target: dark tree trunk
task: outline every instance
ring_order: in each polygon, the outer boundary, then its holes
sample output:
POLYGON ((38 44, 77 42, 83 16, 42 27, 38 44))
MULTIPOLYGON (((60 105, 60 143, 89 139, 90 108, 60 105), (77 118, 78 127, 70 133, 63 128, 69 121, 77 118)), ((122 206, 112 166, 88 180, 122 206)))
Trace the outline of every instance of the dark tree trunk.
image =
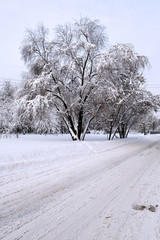
POLYGON ((113 127, 113 122, 111 122, 109 132, 108 140, 111 140, 112 133, 113 127))
POLYGON ((81 135, 83 130, 82 128, 83 120, 83 109, 82 106, 79 112, 78 121, 78 139, 80 140, 81 139, 81 135))
POLYGON ((127 130, 127 126, 123 123, 122 122, 118 128, 118 132, 121 139, 126 137, 127 130))

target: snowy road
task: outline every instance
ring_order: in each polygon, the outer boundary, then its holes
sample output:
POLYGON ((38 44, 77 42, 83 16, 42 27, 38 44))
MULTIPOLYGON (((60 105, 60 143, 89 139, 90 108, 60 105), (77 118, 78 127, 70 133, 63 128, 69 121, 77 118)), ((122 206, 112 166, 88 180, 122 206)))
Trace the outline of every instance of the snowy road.
POLYGON ((160 135, 141 137, 132 137, 131 139, 119 140, 110 142, 95 140, 97 141, 90 140, 83 142, 61 141, 44 137, 26 140, 25 137, 18 139, 1 139, 0 154, 0 240, 16 240, 20 239, 31 240, 100 240, 160 240, 160 205, 155 212, 151 212, 147 208, 142 211, 133 209, 133 204, 143 205, 147 206, 160 204, 160 135))

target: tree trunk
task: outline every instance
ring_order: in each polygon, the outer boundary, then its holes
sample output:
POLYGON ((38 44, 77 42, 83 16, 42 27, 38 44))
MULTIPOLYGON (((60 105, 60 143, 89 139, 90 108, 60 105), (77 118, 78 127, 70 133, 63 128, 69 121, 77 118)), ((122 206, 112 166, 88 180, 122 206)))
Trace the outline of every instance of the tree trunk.
POLYGON ((92 116, 88 121, 83 132, 83 134, 81 140, 84 140, 87 130, 89 126, 89 125, 94 118, 94 116, 92 116))
POLYGON ((83 108, 82 106, 79 112, 78 121, 78 139, 80 140, 81 139, 81 135, 83 130, 82 128, 83 120, 83 108))
POLYGON ((69 115, 67 120, 64 116, 63 119, 67 127, 73 141, 79 140, 78 139, 78 138, 76 130, 75 131, 74 127, 71 116, 70 117, 69 115))
POLYGON ((113 122, 111 122, 109 131, 108 140, 111 140, 112 132, 113 126, 113 122))

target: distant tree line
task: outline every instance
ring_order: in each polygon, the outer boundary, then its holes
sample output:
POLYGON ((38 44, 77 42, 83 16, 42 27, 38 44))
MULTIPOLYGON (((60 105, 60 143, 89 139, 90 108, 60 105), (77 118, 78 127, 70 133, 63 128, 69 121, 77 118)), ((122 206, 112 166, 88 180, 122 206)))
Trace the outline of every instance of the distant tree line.
POLYGON ((159 96, 154 96, 148 91, 144 87, 145 80, 143 74, 144 70, 149 64, 147 57, 136 53, 131 44, 118 44, 113 46, 109 46, 104 27, 95 20, 93 21, 87 18, 82 18, 72 24, 58 25, 55 30, 53 38, 50 41, 49 31, 41 23, 35 30, 27 29, 25 38, 21 47, 21 55, 28 69, 21 82, 18 86, 14 87, 11 82, 5 82, 0 91, 0 133, 38 133, 42 134, 53 133, 70 133, 73 140, 84 140, 86 133, 92 130, 102 130, 106 132, 109 140, 115 137, 126 138, 131 128, 135 128, 139 131, 147 132, 152 128, 158 125, 158 119, 155 118, 153 112, 157 110, 160 103, 159 96))

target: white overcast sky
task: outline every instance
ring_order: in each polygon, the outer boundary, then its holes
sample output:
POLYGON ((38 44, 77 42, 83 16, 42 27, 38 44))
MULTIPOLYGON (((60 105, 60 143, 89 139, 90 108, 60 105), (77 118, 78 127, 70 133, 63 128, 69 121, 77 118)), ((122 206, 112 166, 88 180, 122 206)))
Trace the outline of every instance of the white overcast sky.
POLYGON ((25 35, 26 28, 34 28, 41 22, 52 31, 57 24, 63 24, 72 21, 81 17, 88 17, 92 19, 97 19, 106 27, 106 31, 109 39, 109 44, 124 43, 131 43, 135 46, 135 51, 148 57, 151 65, 151 69, 147 70, 145 74, 147 81, 147 88, 155 94, 160 94, 160 70, 159 66, 160 48, 160 0, 0 0, 0 79, 1 83, 5 79, 14 79, 11 81, 16 82, 21 79, 21 74, 25 69, 20 53, 20 47, 25 35))

